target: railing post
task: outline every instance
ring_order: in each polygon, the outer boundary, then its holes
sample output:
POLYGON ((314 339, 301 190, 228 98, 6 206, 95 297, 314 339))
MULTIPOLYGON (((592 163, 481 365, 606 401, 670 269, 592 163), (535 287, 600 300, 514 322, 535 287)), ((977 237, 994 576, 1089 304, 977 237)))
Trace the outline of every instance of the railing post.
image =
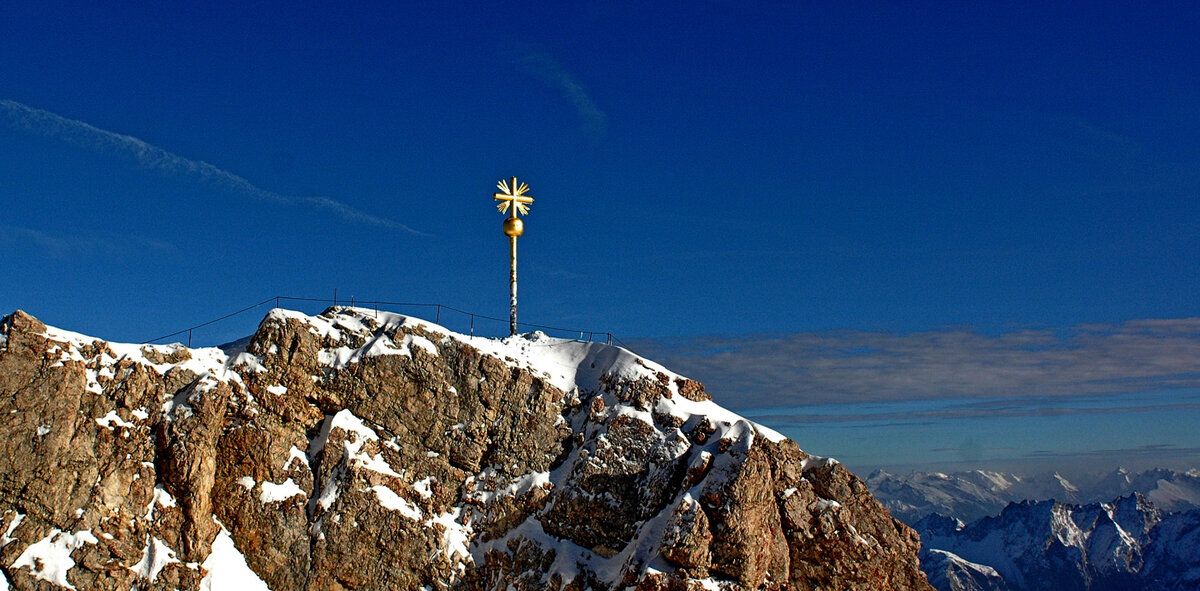
POLYGON ((474 337, 473 336, 474 330, 475 316, 474 314, 470 314, 470 336, 474 337))
POLYGON ((440 315, 441 305, 436 303, 435 324, 440 324, 440 315))
POLYGON ((192 329, 188 329, 188 347, 191 348, 192 346, 192 329))

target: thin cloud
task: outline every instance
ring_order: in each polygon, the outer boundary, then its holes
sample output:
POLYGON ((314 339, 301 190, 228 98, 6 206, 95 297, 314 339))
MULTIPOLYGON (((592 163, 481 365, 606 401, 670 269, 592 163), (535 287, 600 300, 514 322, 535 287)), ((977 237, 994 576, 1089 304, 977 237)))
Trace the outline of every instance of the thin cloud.
POLYGON ((717 336, 671 341, 643 341, 631 344, 639 351, 680 372, 706 383, 710 392, 726 397, 724 403, 740 408, 762 408, 812 404, 958 398, 1015 398, 1029 396, 1077 396, 1200 387, 1200 318, 1166 320, 1139 320, 1116 325, 1083 325, 1066 331, 1022 330, 994 336, 956 329, 901 334, 853 331, 731 337, 717 336))
POLYGON ((132 156, 142 167, 168 175, 187 177, 203 181, 246 196, 289 205, 305 205, 328 210, 347 220, 423 236, 427 235, 399 222, 367 213, 327 197, 297 197, 284 195, 258 187, 242 177, 203 161, 189 159, 148 143, 138 138, 101 129, 82 121, 67 118, 51 112, 34 108, 12 100, 0 99, 0 117, 12 128, 52 138, 80 147, 102 153, 132 156))
POLYGON ((530 51, 521 59, 521 63, 528 72, 545 81, 562 92, 575 108, 584 121, 588 129, 601 134, 607 129, 607 116, 597 105, 583 85, 554 58, 542 52, 530 51))
POLYGON ((1082 458, 1107 460, 1116 457, 1125 459, 1138 458, 1145 458, 1160 460, 1165 457, 1192 457, 1200 454, 1200 447, 1184 447, 1171 444, 1153 444, 1143 446, 1115 449, 1075 451, 1049 450, 1037 450, 1026 454, 1026 458, 1043 460, 1052 459, 1061 461, 1066 460, 1078 460, 1082 458))
POLYGON ((133 252, 171 255, 179 252, 178 248, 170 243, 138 236, 125 234, 75 235, 64 235, 52 234, 28 228, 0 224, 0 243, 14 247, 30 248, 53 258, 77 258, 84 255, 119 255, 133 252))
POLYGON ((873 427, 926 424, 938 424, 934 421, 958 421, 972 419, 993 419, 1114 414, 1126 415, 1137 412, 1192 411, 1200 409, 1200 400, 1190 399, 1186 402, 1170 403, 1157 400, 1146 403, 1136 400, 1123 400, 1121 404, 1106 406, 1091 406, 1092 397, 1059 397, 1012 399, 975 404, 958 404, 924 410, 885 410, 881 411, 859 410, 862 405, 844 405, 845 412, 831 414, 797 412, 786 414, 771 413, 761 414, 753 410, 743 411, 745 417, 778 426, 831 425, 847 423, 857 427, 868 425, 873 427), (1064 400, 1071 404, 1054 404, 1047 401, 1064 400))

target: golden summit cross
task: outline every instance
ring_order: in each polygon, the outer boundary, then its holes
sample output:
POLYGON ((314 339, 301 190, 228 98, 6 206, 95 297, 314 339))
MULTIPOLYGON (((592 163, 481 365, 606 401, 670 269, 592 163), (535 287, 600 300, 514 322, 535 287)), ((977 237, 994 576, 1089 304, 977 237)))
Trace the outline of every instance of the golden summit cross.
POLYGON ((494 193, 494 199, 501 202, 496 206, 501 213, 507 213, 511 210, 511 215, 504 222, 503 228, 505 235, 509 237, 510 247, 510 335, 517 335, 517 238, 523 234, 524 224, 518 215, 527 215, 533 198, 525 193, 529 190, 528 185, 520 181, 515 177, 511 177, 510 181, 500 180, 497 185, 501 192, 494 193))
POLYGON ((528 215, 529 204, 533 202, 533 198, 524 194, 529 190, 528 184, 521 182, 519 183, 516 177, 512 177, 510 186, 509 181, 503 180, 499 181, 497 185, 501 192, 494 194, 494 199, 502 202, 498 204, 498 210, 502 213, 507 213, 511 206, 514 218, 517 214, 528 215))

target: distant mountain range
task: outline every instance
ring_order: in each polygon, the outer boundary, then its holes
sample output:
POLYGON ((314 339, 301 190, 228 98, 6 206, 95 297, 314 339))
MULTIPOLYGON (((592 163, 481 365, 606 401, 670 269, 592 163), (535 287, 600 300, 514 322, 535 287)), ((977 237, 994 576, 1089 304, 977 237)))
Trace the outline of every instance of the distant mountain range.
POLYGON ((986 517, 969 525, 940 515, 928 515, 915 526, 922 539, 922 568, 938 591, 1131 591, 1135 590, 1184 591, 1200 589, 1200 508, 1176 513, 1165 513, 1144 495, 1137 493, 1106 503, 1069 504, 1052 501, 1028 501, 1010 504, 997 517, 986 517))
POLYGON ((1200 469, 1183 472, 1166 469, 1154 469, 1136 473, 1118 469, 1098 477, 1071 481, 1057 473, 1043 476, 1028 476, 980 470, 954 473, 914 472, 901 476, 882 471, 873 472, 866 480, 868 487, 894 516, 911 525, 928 515, 936 513, 969 523, 986 516, 997 514, 1011 503, 1027 500, 1054 500, 1067 503, 1100 503, 1136 493, 1142 494, 1164 512, 1179 511, 1200 507, 1200 469))
POLYGON ((1037 591, 1048 590, 1127 591, 1141 590, 1172 591, 1200 590, 1200 471, 1149 470, 1138 473, 1122 469, 1075 484, 1058 474, 1030 477, 998 472, 976 471, 950 474, 914 472, 902 477, 878 470, 866 481, 879 500, 897 517, 913 526, 922 538, 921 567, 938 591, 1037 591))

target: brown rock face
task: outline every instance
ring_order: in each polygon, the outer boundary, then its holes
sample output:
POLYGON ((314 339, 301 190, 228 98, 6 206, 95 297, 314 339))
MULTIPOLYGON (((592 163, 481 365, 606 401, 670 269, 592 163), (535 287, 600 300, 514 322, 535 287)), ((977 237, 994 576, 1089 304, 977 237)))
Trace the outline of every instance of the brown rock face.
POLYGON ((299 590, 406 589, 879 590, 930 589, 917 565, 918 538, 886 513, 859 480, 834 461, 809 456, 788 440, 716 406, 699 385, 618 348, 528 335, 498 341, 465 337, 410 318, 360 309, 335 308, 315 318, 277 309, 268 315, 244 352, 231 356, 215 349, 112 344, 47 327, 22 311, 6 317, 0 327, 0 582, 18 589, 246 589, 299 590))

